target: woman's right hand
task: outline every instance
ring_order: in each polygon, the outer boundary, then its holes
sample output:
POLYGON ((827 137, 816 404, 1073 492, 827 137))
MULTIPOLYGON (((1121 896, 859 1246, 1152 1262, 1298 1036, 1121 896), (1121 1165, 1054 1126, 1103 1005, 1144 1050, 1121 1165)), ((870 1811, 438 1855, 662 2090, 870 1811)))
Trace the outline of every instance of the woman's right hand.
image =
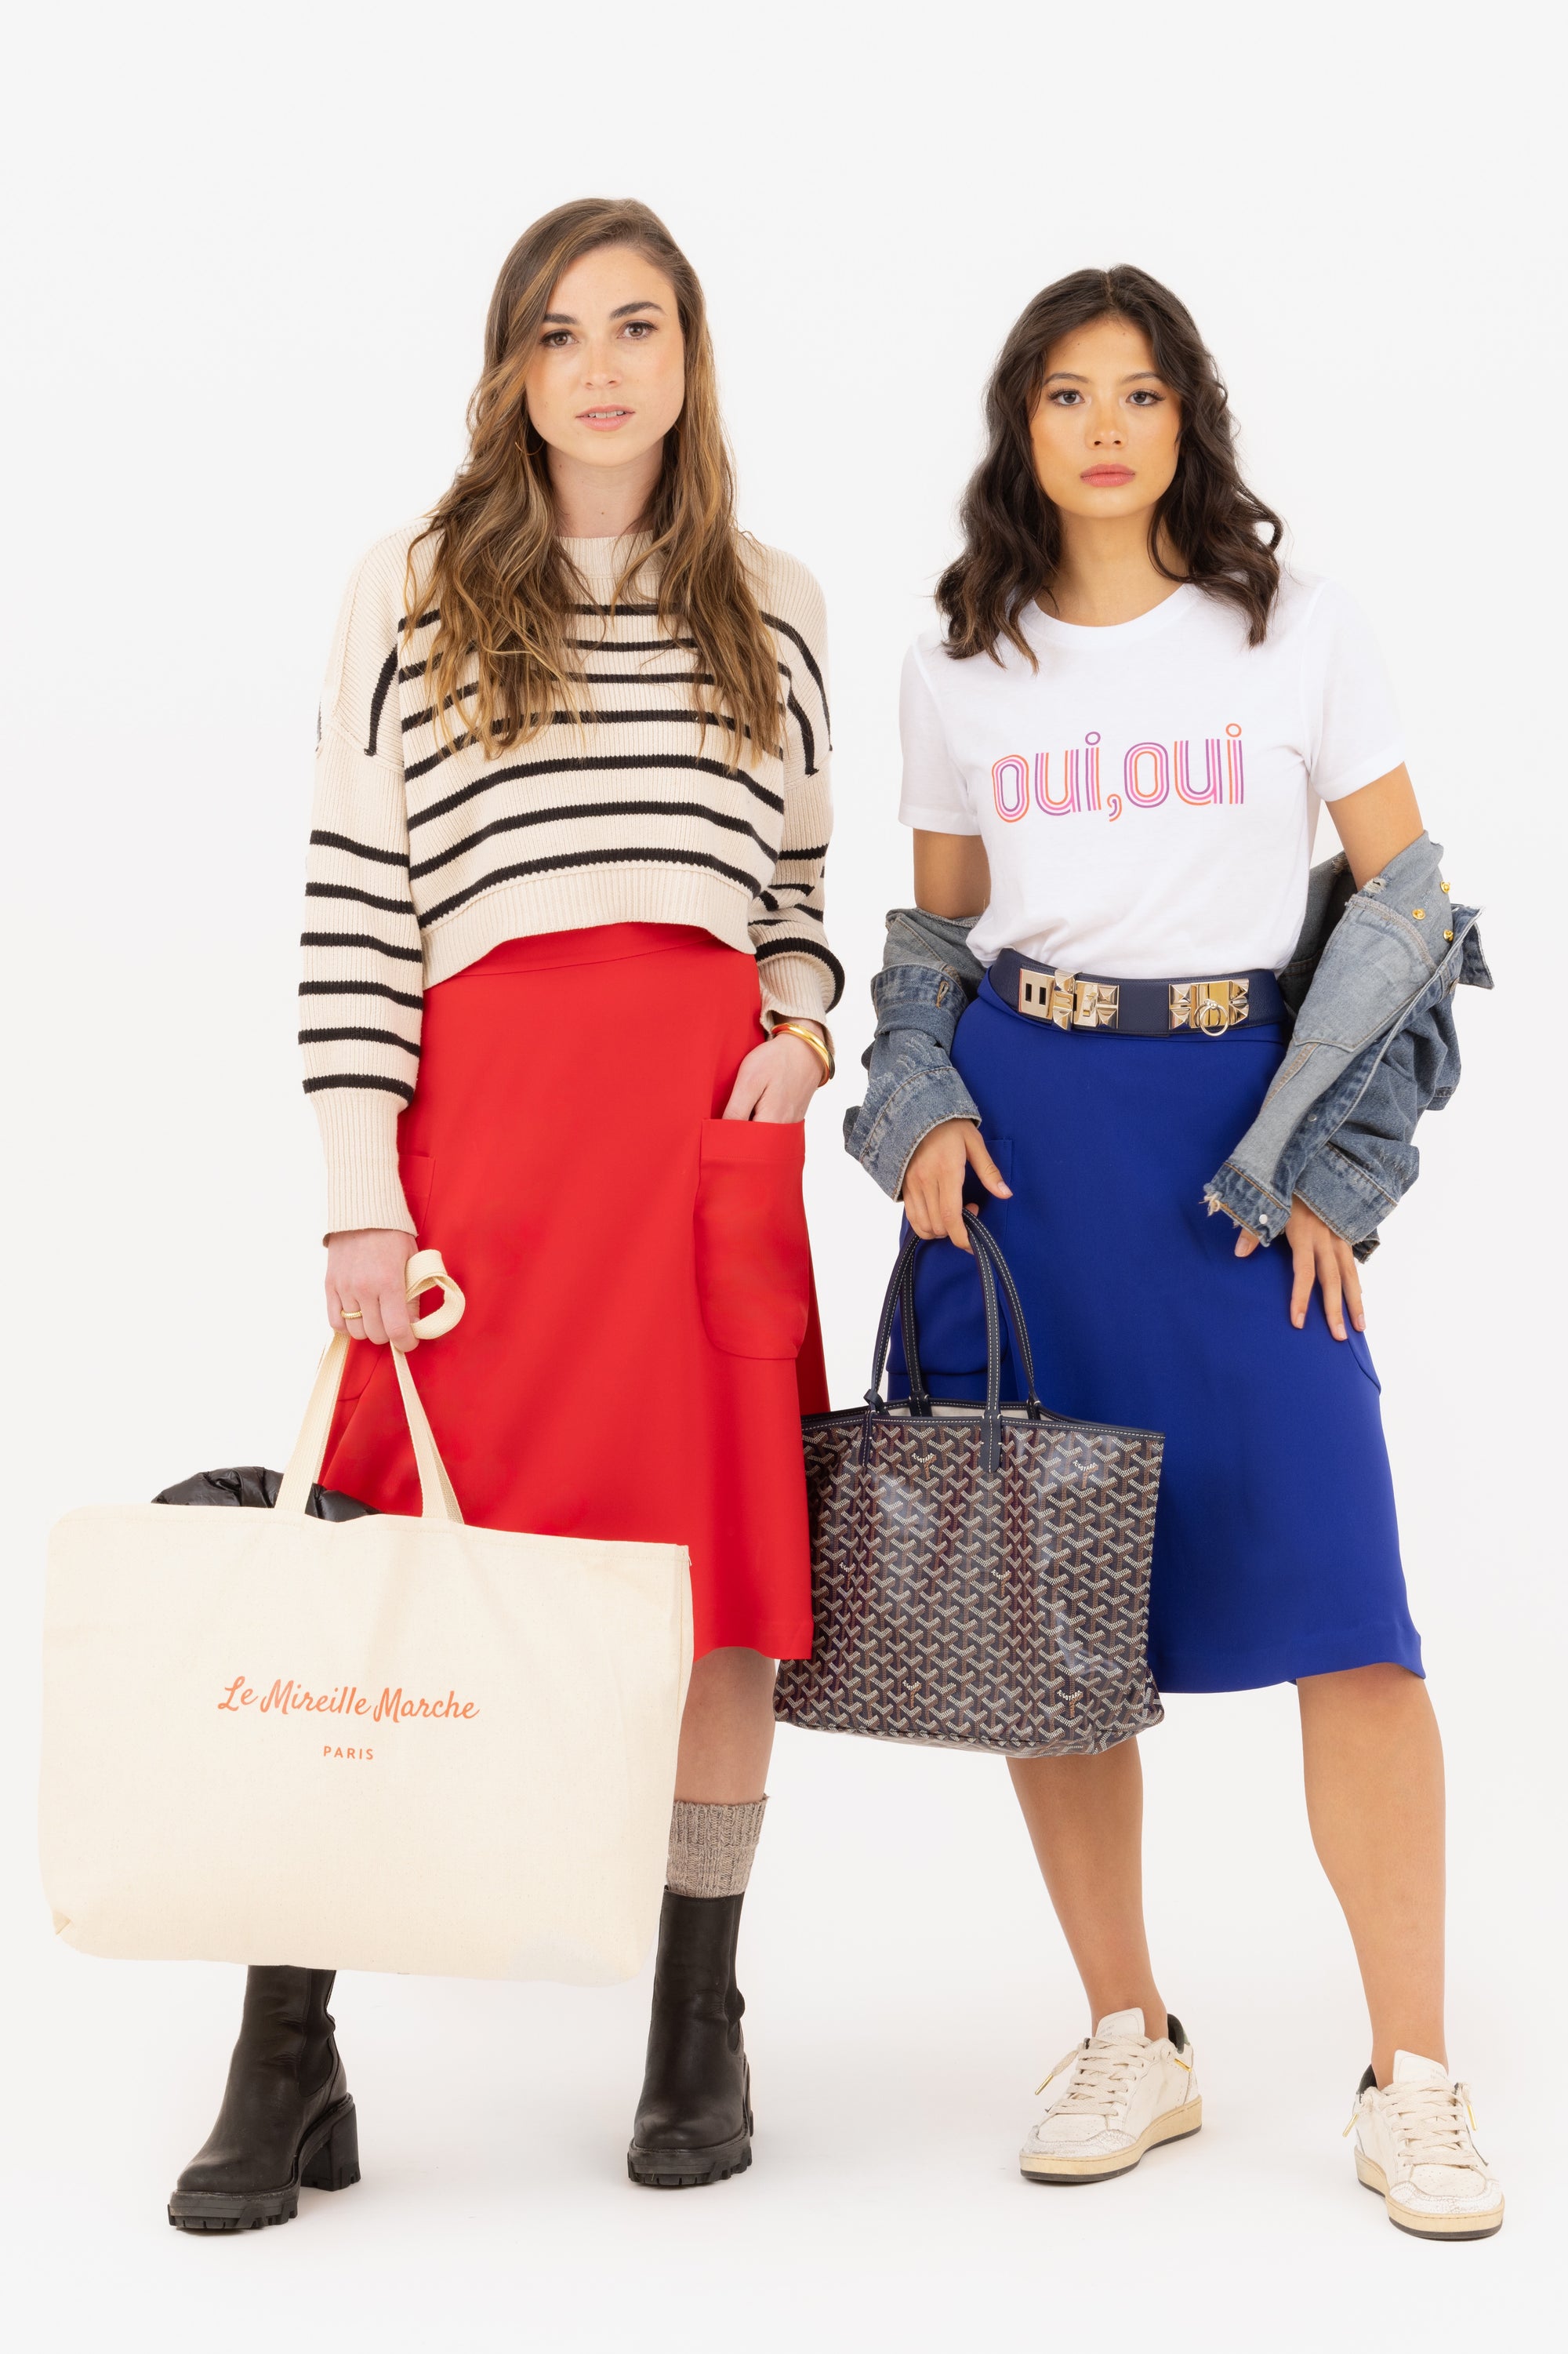
POLYGON ((329 1235, 325 1289, 329 1320, 334 1330, 383 1345, 389 1342, 402 1352, 411 1352, 418 1344, 412 1330, 413 1311, 405 1296, 407 1262, 416 1248, 416 1238, 404 1230, 366 1229, 329 1235))
POLYGON ((911 1158, 904 1179, 903 1204, 912 1232, 926 1240, 944 1235, 963 1251, 972 1248, 965 1230, 963 1192, 966 1170, 971 1166, 987 1190, 998 1199, 1011 1199, 1011 1190, 1002 1178, 971 1119, 955 1119, 940 1123, 927 1135, 911 1158))

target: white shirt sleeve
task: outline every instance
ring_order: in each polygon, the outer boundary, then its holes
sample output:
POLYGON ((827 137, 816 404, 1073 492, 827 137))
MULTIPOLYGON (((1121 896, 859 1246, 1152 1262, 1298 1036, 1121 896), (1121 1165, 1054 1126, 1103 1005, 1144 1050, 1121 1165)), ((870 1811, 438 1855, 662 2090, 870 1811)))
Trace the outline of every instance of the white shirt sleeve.
POLYGON ((951 758, 938 706, 925 673, 919 645, 912 645, 905 659, 900 689, 900 728, 903 760, 903 779, 899 816, 903 824, 918 830, 959 835, 978 835, 980 831, 960 772, 951 758))
POLYGON ((1405 756, 1404 737, 1392 689, 1372 631, 1355 603, 1332 582, 1323 582, 1315 599, 1305 634, 1303 685, 1305 748, 1311 790, 1323 801, 1333 801, 1354 792, 1401 765, 1405 756))

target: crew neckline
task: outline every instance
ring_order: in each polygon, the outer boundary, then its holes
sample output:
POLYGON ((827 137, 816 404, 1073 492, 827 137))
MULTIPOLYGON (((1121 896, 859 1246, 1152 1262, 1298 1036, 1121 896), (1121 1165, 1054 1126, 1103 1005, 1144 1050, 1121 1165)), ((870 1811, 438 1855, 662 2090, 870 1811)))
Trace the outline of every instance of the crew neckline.
POLYGON ((615 564, 618 559, 629 560, 646 551, 652 545, 652 535, 644 530, 615 535, 587 536, 558 535, 558 544, 570 559, 581 566, 603 567, 615 564))
POLYGON ((1115 650, 1160 633, 1192 611, 1203 592, 1188 580, 1178 584, 1168 597, 1144 613, 1120 624, 1095 625, 1069 623, 1044 612, 1033 599, 1022 617, 1025 632, 1056 645, 1087 652, 1100 648, 1115 650))

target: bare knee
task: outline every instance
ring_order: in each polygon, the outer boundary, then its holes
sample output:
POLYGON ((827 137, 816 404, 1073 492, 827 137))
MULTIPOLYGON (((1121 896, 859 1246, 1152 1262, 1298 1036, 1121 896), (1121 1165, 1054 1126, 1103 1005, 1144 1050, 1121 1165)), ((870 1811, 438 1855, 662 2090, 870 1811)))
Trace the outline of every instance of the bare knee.
POLYGON ((736 1702, 743 1704, 761 1694, 771 1693, 776 1670, 775 1661, 747 1648, 725 1647, 709 1651, 694 1664, 688 1693, 687 1711, 700 1713, 707 1708, 722 1708, 736 1702))
POLYGON ((1382 1662, 1353 1669, 1298 1678, 1298 1691, 1303 1702, 1320 1698, 1352 1704, 1407 1696, 1412 1690, 1424 1690, 1424 1680, 1398 1663, 1382 1662))
POLYGON ((1436 1722, 1425 1680, 1402 1666, 1385 1661, 1356 1669, 1298 1679, 1298 1702, 1304 1734, 1339 1740, 1361 1736, 1372 1739, 1437 1739, 1436 1722))

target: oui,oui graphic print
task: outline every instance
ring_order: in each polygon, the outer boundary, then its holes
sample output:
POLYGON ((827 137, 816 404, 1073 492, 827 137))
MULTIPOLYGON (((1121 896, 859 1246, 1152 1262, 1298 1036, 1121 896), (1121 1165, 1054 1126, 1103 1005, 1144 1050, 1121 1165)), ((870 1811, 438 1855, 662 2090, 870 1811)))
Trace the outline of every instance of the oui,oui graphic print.
POLYGON ((1246 795, 1243 726, 1232 720, 1218 735, 1133 742, 1121 749, 1103 742, 1099 731, 1086 731, 1082 744, 1060 750, 1009 751, 992 759, 990 784, 996 814, 1010 824, 1030 818, 1088 818, 1115 822, 1128 813, 1173 803, 1197 808, 1243 805, 1246 795))

